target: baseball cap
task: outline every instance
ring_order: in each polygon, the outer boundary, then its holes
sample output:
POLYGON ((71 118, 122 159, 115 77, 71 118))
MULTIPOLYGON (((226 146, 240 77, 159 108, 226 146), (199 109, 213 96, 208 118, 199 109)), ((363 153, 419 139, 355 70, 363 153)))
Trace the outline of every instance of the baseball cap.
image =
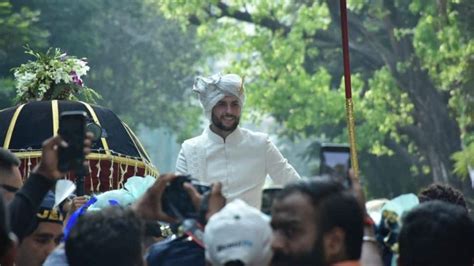
POLYGON ((57 223, 62 225, 64 220, 64 216, 58 206, 54 207, 55 203, 55 197, 53 191, 48 191, 44 198, 34 219, 31 220, 29 228, 26 235, 33 233, 38 226, 40 222, 46 222, 57 223))
POLYGON ((228 204, 220 211, 210 218, 205 228, 204 237, 205 250, 206 259, 215 266, 219 266, 231 261, 239 260, 247 266, 255 266, 268 265, 272 257, 271 243, 272 239, 272 230, 269 223, 269 217, 262 213, 257 209, 250 206, 240 199, 236 199, 228 204))

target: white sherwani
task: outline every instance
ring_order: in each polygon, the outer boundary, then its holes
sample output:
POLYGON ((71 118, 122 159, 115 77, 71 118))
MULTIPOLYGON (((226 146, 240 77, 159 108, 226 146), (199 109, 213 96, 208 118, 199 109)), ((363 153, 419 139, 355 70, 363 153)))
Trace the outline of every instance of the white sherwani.
POLYGON ((290 181, 300 179, 298 174, 269 139, 267 134, 255 132, 242 128, 236 128, 225 140, 207 127, 201 135, 187 140, 183 144, 176 163, 176 171, 182 174, 189 174, 205 183, 221 182, 223 186, 223 191, 229 202, 236 198, 240 198, 250 205, 257 208, 261 207, 262 188, 267 174, 273 179, 274 183, 283 185, 290 181))

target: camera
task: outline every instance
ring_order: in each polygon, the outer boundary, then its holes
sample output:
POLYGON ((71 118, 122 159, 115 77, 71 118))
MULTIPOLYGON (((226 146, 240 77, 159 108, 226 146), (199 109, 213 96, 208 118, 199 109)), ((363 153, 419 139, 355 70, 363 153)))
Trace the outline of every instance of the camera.
POLYGON ((211 187, 206 185, 201 184, 197 179, 193 179, 190 175, 181 175, 168 184, 164 192, 162 199, 162 203, 163 211, 170 216, 176 218, 180 220, 187 219, 200 219, 199 215, 198 210, 196 210, 189 195, 184 188, 183 185, 187 182, 193 185, 196 190, 202 195, 210 191, 211 187))

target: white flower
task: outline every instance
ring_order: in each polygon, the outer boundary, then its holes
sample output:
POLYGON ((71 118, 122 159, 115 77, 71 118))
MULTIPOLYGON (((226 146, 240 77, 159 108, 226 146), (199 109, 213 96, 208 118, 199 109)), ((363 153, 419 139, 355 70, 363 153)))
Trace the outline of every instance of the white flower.
MULTIPOLYGON (((27 101, 29 97, 34 97, 39 100, 43 99, 48 90, 52 89, 54 84, 72 84, 75 86, 82 86, 81 76, 85 76, 89 69, 85 60, 78 59, 72 56, 67 56, 61 53, 59 49, 49 49, 46 54, 36 53, 27 47, 28 53, 35 56, 37 60, 35 61, 30 61, 15 68, 14 73, 16 84, 17 93, 22 102, 27 101)), ((61 96, 69 99, 71 95, 61 96)))
POLYGON ((87 71, 89 70, 89 66, 87 66, 87 62, 83 61, 79 59, 73 59, 74 61, 74 69, 73 69, 76 73, 78 77, 85 75, 86 75, 87 71))
POLYGON ((41 94, 41 95, 45 93, 48 89, 48 86, 47 85, 43 83, 44 84, 40 84, 38 88, 38 90, 41 94))
POLYGON ((15 78, 17 81, 16 87, 18 92, 26 91, 31 84, 35 82, 36 78, 36 74, 34 73, 26 72, 20 73, 19 71, 15 71, 14 74, 15 78))
POLYGON ((54 71, 51 78, 54 80, 54 83, 58 84, 62 81, 67 84, 68 82, 69 84, 72 80, 69 74, 65 69, 61 67, 54 70, 54 71))

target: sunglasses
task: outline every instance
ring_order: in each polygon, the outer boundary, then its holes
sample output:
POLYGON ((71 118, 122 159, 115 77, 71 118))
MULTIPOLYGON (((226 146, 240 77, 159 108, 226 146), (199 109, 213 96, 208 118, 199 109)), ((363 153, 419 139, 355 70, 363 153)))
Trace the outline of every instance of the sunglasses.
POLYGON ((0 188, 1 187, 7 191, 12 193, 16 193, 19 189, 19 188, 4 184, 0 184, 0 188))

